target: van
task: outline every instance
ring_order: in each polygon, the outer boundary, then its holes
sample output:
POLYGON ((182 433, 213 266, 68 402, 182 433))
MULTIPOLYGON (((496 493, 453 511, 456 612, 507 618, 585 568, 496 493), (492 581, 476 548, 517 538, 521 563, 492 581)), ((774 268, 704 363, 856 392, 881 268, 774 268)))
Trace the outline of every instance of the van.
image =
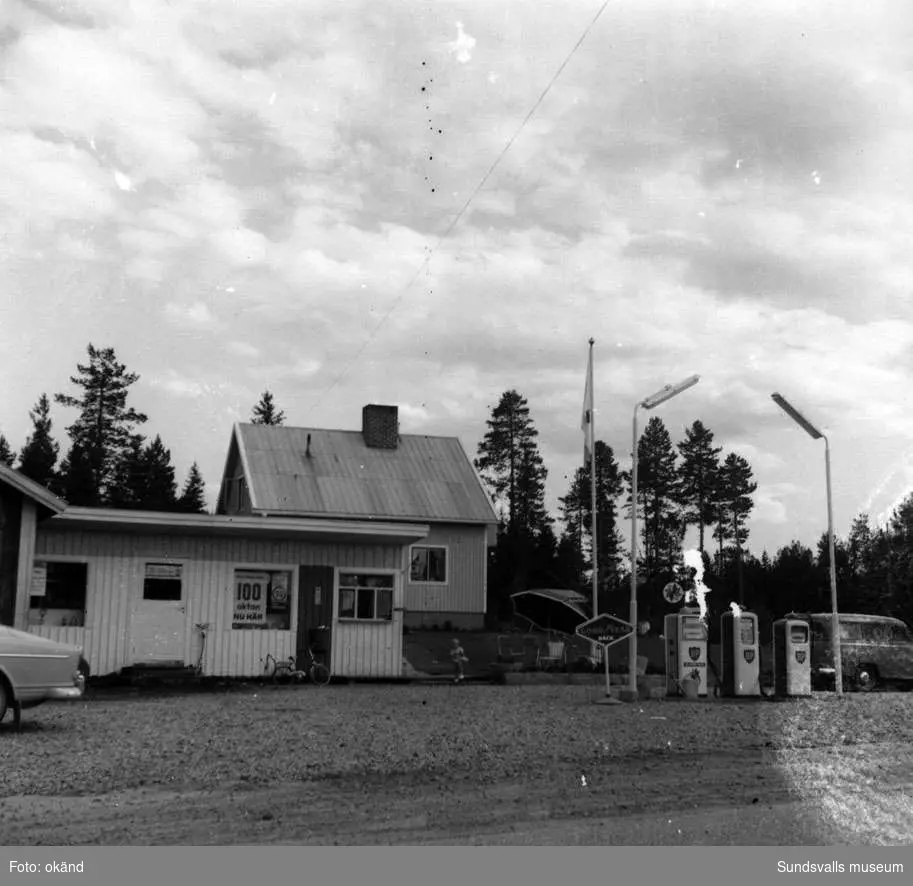
MULTIPOLYGON (((841 654, 844 688, 867 692, 888 684, 913 683, 913 631, 900 619, 880 615, 839 613, 841 654)), ((797 614, 789 616, 809 621, 811 629, 811 677, 813 687, 833 686, 834 672, 831 644, 833 618, 831 613, 797 614)))

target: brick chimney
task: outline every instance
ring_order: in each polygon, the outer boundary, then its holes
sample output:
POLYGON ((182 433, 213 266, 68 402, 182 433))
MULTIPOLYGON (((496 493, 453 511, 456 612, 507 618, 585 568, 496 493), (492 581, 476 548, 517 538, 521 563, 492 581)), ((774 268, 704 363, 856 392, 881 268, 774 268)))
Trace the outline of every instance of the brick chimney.
POLYGON ((365 443, 368 447, 386 449, 397 449, 399 435, 398 416, 398 406, 391 406, 370 404, 363 407, 363 425, 362 432, 365 443))

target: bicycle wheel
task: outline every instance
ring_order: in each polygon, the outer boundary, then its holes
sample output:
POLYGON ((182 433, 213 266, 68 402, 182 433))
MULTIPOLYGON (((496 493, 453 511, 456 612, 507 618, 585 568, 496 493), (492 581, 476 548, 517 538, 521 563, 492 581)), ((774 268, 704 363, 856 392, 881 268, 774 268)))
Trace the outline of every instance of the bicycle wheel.
POLYGON ((315 662, 311 665, 310 672, 311 680, 317 685, 325 686, 330 682, 330 672, 327 666, 319 662, 315 662))

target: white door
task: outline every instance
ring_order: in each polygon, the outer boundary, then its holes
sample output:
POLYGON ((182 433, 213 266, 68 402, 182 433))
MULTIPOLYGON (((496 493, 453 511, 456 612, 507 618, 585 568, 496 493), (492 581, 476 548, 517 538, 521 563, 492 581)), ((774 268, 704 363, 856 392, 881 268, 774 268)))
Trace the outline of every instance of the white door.
POLYGON ((163 562, 157 563, 145 563, 139 595, 134 608, 132 620, 132 650, 133 664, 183 665, 185 661, 185 641, 187 616, 181 564, 163 562))
POLYGON ((402 579, 395 571, 365 570, 339 571, 338 578, 332 646, 332 672, 339 676, 375 678, 384 677, 398 677, 402 675, 402 579))

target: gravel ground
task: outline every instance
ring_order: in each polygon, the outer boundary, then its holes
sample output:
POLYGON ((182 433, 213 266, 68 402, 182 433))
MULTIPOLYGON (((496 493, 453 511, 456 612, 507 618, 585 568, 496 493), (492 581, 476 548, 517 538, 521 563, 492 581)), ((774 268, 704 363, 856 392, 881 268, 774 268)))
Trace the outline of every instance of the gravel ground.
MULTIPOLYGON (((497 843, 519 822, 664 815, 671 811, 791 805, 786 836, 831 843, 849 827, 863 842, 906 842, 913 838, 913 820, 906 792, 913 779, 913 694, 827 696, 781 702, 660 700, 609 706, 591 704, 600 693, 583 686, 489 686, 356 685, 339 687, 251 688, 215 694, 163 694, 124 698, 98 696, 84 703, 47 705, 24 713, 21 733, 0 724, 0 844, 311 842, 476 842, 488 832, 497 843)), ((597 831, 551 830, 541 838, 547 843, 604 841, 597 831)))

